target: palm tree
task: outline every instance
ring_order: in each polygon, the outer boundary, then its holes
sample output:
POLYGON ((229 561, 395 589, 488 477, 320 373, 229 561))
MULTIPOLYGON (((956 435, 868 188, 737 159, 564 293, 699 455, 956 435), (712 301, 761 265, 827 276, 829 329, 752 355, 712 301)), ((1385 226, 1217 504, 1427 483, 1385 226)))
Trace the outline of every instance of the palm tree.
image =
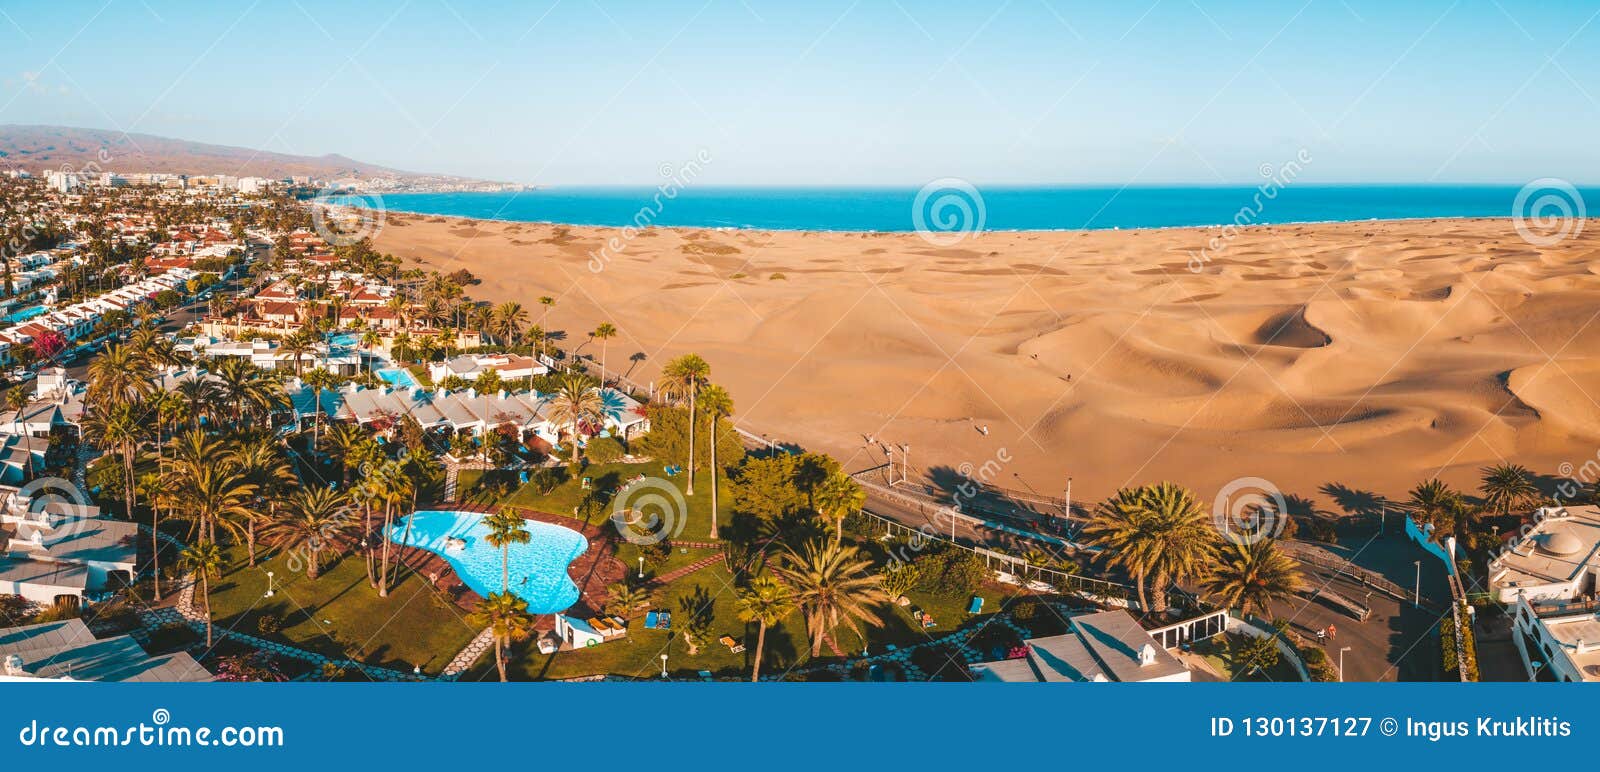
POLYGON ((607 369, 606 364, 607 341, 618 334, 618 329, 609 322, 603 322, 591 333, 591 337, 600 341, 602 350, 601 365, 601 384, 605 383, 607 369))
POLYGON ((125 514, 129 520, 133 520, 137 497, 134 482, 134 466, 138 447, 146 437, 146 427, 142 410, 136 403, 122 402, 112 402, 96 410, 86 419, 83 428, 86 440, 103 449, 114 452, 120 455, 124 471, 124 492, 125 514))
POLYGON ((302 329, 285 337, 280 341, 279 350, 280 354, 292 359, 294 372, 297 378, 301 374, 304 356, 315 352, 316 344, 307 330, 302 329))
POLYGON ((608 614, 624 616, 632 613, 649 600, 649 592, 641 585, 626 581, 622 581, 607 586, 607 599, 604 605, 604 609, 608 614))
POLYGON ((1105 548, 1108 562, 1126 569, 1134 578, 1141 609, 1159 612, 1166 610, 1166 589, 1169 583, 1183 581, 1199 574, 1214 551, 1216 533, 1211 527, 1210 519, 1189 490, 1173 483, 1163 482, 1156 485, 1122 490, 1098 507, 1084 531, 1089 543, 1105 548), (1146 581, 1154 585, 1153 599, 1146 595, 1146 581))
POLYGON ((689 455, 685 495, 693 495, 695 443, 695 429, 697 414, 697 397, 702 388, 709 383, 710 368, 708 363, 698 355, 693 353, 680 356, 668 362, 663 369, 663 388, 668 394, 676 395, 679 400, 687 399, 689 406, 689 455))
POLYGON ((711 436, 710 445, 711 503, 711 520, 709 537, 714 540, 719 538, 718 507, 718 485, 717 476, 719 468, 716 455, 720 420, 732 414, 734 407, 731 395, 721 385, 709 384, 702 393, 700 400, 710 418, 711 436))
POLYGON ((213 646, 212 612, 209 596, 209 578, 220 576, 223 559, 222 552, 214 542, 203 541, 185 549, 181 554, 181 559, 184 566, 196 575, 201 585, 206 617, 206 646, 213 646))
POLYGON ((871 572, 872 563, 854 546, 835 545, 821 540, 811 540, 799 551, 787 547, 779 556, 774 571, 793 591, 794 600, 804 615, 811 640, 811 657, 820 656, 824 638, 842 623, 860 636, 862 624, 877 627, 883 624, 879 607, 891 601, 876 575, 871 572))
POLYGON ((853 479, 841 472, 833 472, 817 489, 813 495, 813 504, 817 512, 834 527, 834 544, 841 544, 843 523, 845 519, 861 510, 865 503, 866 493, 853 479))
MULTIPOLYGON (((284 492, 297 485, 299 481, 277 442, 269 437, 247 439, 232 450, 228 459, 231 463, 236 464, 246 480, 256 486, 256 504, 266 504, 265 520, 270 522, 276 521, 277 505, 284 492)), ((249 517, 246 532, 248 565, 254 566, 256 559, 255 549, 257 517, 249 517)))
POLYGON ((344 492, 320 486, 298 489, 288 498, 284 512, 273 517, 262 533, 264 537, 282 550, 300 550, 306 557, 308 578, 314 581, 319 576, 322 553, 331 548, 336 541, 348 532, 350 525, 344 511, 346 496, 344 492))
POLYGON ((1517 509, 1530 508, 1539 501, 1539 491, 1531 479, 1531 472, 1525 466, 1514 464, 1502 464, 1483 468, 1480 488, 1486 505, 1490 511, 1503 516, 1517 509))
POLYGON ((485 517, 482 523, 490 529, 485 541, 502 551, 502 592, 509 592, 509 549, 512 544, 528 544, 531 540, 531 535, 526 526, 526 520, 507 509, 503 509, 499 512, 485 517))
POLYGON ((556 298, 549 296, 542 296, 538 298, 538 303, 544 307, 540 324, 548 330, 548 316, 550 311, 556 303, 556 298))
POLYGON ((1420 525, 1432 524, 1437 531, 1453 530, 1454 526, 1454 513, 1458 510, 1460 495, 1438 478, 1431 478, 1412 489, 1407 505, 1420 525))
POLYGON ((520 304, 514 301, 507 301, 495 307, 492 316, 493 333, 501 338, 503 342, 509 345, 515 342, 526 323, 527 314, 520 304))
MULTIPOLYGON (((415 489, 413 482, 400 461, 391 461, 377 467, 367 478, 366 484, 369 488, 372 499, 382 504, 384 513, 384 527, 379 537, 383 543, 379 575, 379 597, 387 597, 391 581, 389 566, 390 542, 389 535, 396 509, 410 498, 415 489)), ((408 542, 411 519, 408 517, 406 533, 402 541, 408 542)))
POLYGON ((469 624, 490 629, 494 647, 496 664, 501 683, 508 681, 505 660, 511 642, 525 639, 531 634, 535 618, 529 613, 527 603, 509 592, 491 593, 466 617, 469 624))
POLYGON ((92 360, 89 369, 89 394, 91 401, 99 403, 112 403, 133 401, 153 391, 153 370, 148 360, 137 349, 130 346, 113 344, 92 360))
POLYGON ((215 543, 217 526, 221 526, 237 535, 245 533, 251 520, 263 516, 256 506, 257 486, 249 481, 236 464, 213 458, 200 463, 177 463, 169 470, 163 483, 171 494, 180 515, 193 521, 192 533, 199 533, 202 540, 215 543))
POLYGON ((367 329, 361 336, 359 341, 361 348, 367 352, 367 358, 369 366, 368 372, 372 372, 372 366, 375 359, 372 355, 373 350, 381 343, 382 338, 375 330, 367 329))
POLYGON ((1241 539, 1231 541, 1223 548, 1219 564, 1204 581, 1205 590, 1229 608, 1238 608, 1248 614, 1253 607, 1261 618, 1270 618, 1270 607, 1273 602, 1289 598, 1304 587, 1298 561, 1277 549, 1274 539, 1262 539, 1252 543, 1241 539))
POLYGON ((758 627, 757 647, 754 653, 751 682, 758 681, 764 647, 765 636, 768 628, 779 623, 795 610, 796 603, 788 588, 774 576, 761 575, 753 578, 746 587, 739 589, 737 595, 737 613, 740 620, 746 623, 756 623, 758 627))
POLYGON ((331 427, 329 432, 322 437, 325 451, 335 458, 339 459, 341 464, 341 487, 347 488, 351 481, 351 472, 358 468, 355 459, 360 455, 364 446, 373 442, 364 429, 354 423, 340 423, 331 427))
POLYGON ((588 380, 579 374, 568 373, 561 377, 555 394, 551 396, 547 405, 547 414, 551 422, 569 427, 571 431, 570 440, 572 444, 572 462, 575 466, 579 462, 579 444, 582 433, 582 425, 586 423, 597 423, 603 420, 604 401, 599 390, 589 384, 588 380))

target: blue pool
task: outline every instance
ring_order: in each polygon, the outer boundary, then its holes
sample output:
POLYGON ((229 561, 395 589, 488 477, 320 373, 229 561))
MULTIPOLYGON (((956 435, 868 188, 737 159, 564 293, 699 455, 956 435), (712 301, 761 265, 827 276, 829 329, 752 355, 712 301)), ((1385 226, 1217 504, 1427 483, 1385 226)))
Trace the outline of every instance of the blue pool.
POLYGON ((376 373, 381 379, 398 388, 415 388, 419 385, 410 372, 403 368, 390 367, 378 369, 376 373))
MULTIPOLYGON (((582 535, 568 528, 534 521, 526 521, 531 538, 530 543, 511 545, 509 556, 510 590, 529 604, 529 612, 537 614, 554 613, 567 609, 579 599, 579 591, 567 573, 568 565, 587 550, 588 542, 582 535)), ((466 584, 481 597, 500 591, 502 584, 502 552, 487 542, 488 528, 481 523, 482 513, 449 511, 417 511, 410 516, 410 544, 431 551, 445 558, 466 584), (463 539, 465 546, 451 546, 448 542, 454 538, 463 539)), ((400 543, 405 536, 406 521, 402 520, 393 526, 389 535, 392 542, 400 543)))

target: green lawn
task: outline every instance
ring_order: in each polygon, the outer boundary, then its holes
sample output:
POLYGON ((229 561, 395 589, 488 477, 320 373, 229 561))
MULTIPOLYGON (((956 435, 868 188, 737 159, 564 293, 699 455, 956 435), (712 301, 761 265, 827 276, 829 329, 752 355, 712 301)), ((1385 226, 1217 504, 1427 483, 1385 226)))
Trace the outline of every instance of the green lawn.
MULTIPOLYGON (((530 641, 516 646, 507 675, 513 680, 559 679, 605 674, 647 678, 660 673, 662 652, 668 655, 667 669, 676 677, 691 678, 704 669, 719 678, 748 677, 754 656, 756 628, 739 622, 730 572, 720 564, 705 568, 655 592, 653 608, 671 610, 680 620, 679 599, 702 589, 712 597, 712 642, 691 657, 681 635, 644 628, 642 619, 631 620, 627 636, 595 647, 546 655, 540 654, 530 641), (726 634, 746 645, 746 652, 736 654, 714 639, 726 634)), ((924 630, 914 621, 908 607, 887 608, 883 626, 866 630, 873 654, 882 653, 888 643, 904 648, 940 637, 958 629, 980 630, 980 642, 996 634, 1009 635, 1007 627, 985 624, 989 615, 972 616, 965 613, 966 600, 948 599, 913 590, 908 596, 912 603, 934 616, 939 626, 924 630)), ((762 673, 776 676, 808 662, 809 644, 801 615, 796 613, 768 632, 762 673)), ((863 639, 846 628, 839 628, 834 639, 845 656, 861 656, 864 646, 863 639)), ((496 679, 491 658, 484 658, 469 678, 476 680, 496 679)), ((987 612, 998 610, 1007 600, 997 588, 985 588, 987 612)), ((834 659, 832 649, 823 647, 822 658, 834 659)))
MULTIPOLYGON (((669 478, 663 474, 661 465, 653 462, 630 464, 620 463, 592 465, 577 478, 566 481, 543 496, 531 485, 525 485, 499 503, 522 506, 558 515, 572 516, 575 509, 592 491, 583 489, 582 478, 587 477, 592 481, 592 490, 598 492, 606 508, 594 521, 610 515, 613 495, 629 480, 641 474, 670 482, 682 493, 687 485, 687 476, 682 473, 669 478)), ((696 476, 697 485, 695 495, 683 497, 688 511, 682 531, 678 535, 679 539, 703 541, 709 540, 711 501, 708 473, 703 471, 696 476)), ((732 522, 733 512, 729 487, 725 477, 719 475, 718 522, 724 529, 732 522)), ((640 486, 634 490, 644 493, 649 490, 640 486)))
POLYGON ((1225 634, 1193 642, 1192 651, 1201 656, 1227 680, 1245 682, 1300 682, 1300 677, 1291 664, 1281 657, 1277 663, 1265 669, 1264 673, 1251 666, 1235 661, 1233 647, 1250 639, 1246 636, 1237 634, 1225 634), (1238 672, 1248 667, 1249 672, 1238 672))
POLYGON ((367 582, 364 562, 359 554, 344 557, 313 581, 287 567, 281 555, 246 568, 243 548, 235 547, 227 551, 230 566, 221 578, 213 579, 212 599, 217 626, 288 643, 329 656, 341 656, 372 664, 407 671, 420 664, 425 672, 436 674, 477 633, 463 620, 466 613, 432 590, 426 581, 403 568, 388 598, 380 598, 367 582), (277 615, 284 627, 273 635, 261 634, 257 621, 265 614, 277 615), (265 598, 269 570, 273 572, 273 598, 265 598))
MULTIPOLYGON (((668 671, 680 677, 691 677, 700 670, 708 670, 719 676, 748 676, 755 647, 755 626, 747 627, 737 619, 735 594, 729 588, 733 577, 723 565, 713 565, 657 591, 655 608, 673 611, 681 619, 677 599, 692 594, 698 586, 712 597, 712 641, 691 657, 680 633, 645 629, 642 618, 630 622, 627 636, 591 648, 543 655, 530 642, 517 646, 507 675, 514 680, 555 679, 604 674, 643 677, 659 674, 661 667, 660 654, 668 654, 668 671), (737 654, 715 640, 724 634, 746 642, 747 651, 737 654)), ((782 624, 768 631, 763 671, 776 675, 809 658, 802 619, 797 613, 782 624)), ((472 680, 497 678, 491 658, 485 657, 471 676, 472 680)))

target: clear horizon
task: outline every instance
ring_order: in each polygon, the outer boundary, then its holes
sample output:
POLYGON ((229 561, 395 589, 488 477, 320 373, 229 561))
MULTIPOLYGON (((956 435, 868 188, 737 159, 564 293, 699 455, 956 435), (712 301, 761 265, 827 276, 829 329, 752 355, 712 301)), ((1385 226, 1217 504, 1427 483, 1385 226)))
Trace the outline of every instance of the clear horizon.
POLYGON ((1320 2, 1284 5, 1240 2, 1175 3, 1110 9, 1086 4, 1011 2, 982 5, 829 2, 797 8, 760 0, 718 0, 676 9, 641 3, 411 3, 376 13, 355 6, 187 7, 114 1, 84 9, 30 3, 4 9, 0 29, 8 44, 0 74, 0 123, 80 126, 310 156, 333 154, 400 169, 558 187, 655 185, 661 168, 706 153, 704 185, 779 187, 913 187, 943 176, 1007 186, 1255 185, 1258 167, 1312 154, 1301 184, 1522 184, 1539 176, 1600 183, 1600 150, 1578 139, 1600 116, 1600 103, 1584 81, 1600 68, 1600 9, 1558 2, 1528 14, 1501 4, 1320 2))

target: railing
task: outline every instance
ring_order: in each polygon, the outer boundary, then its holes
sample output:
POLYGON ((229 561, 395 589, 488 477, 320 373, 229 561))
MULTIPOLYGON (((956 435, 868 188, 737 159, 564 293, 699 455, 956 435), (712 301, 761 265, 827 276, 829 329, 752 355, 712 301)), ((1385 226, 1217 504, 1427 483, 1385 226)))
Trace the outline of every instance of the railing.
POLYGON ((1350 561, 1323 548, 1301 542, 1289 541, 1280 542, 1281 547, 1298 561, 1353 578, 1366 585, 1402 601, 1412 600, 1412 594, 1381 575, 1355 565, 1350 561))
POLYGON ((1591 599, 1587 600, 1564 600, 1546 599, 1528 601, 1528 605, 1536 615, 1541 617, 1552 616, 1561 616, 1582 613, 1591 613, 1600 611, 1600 600, 1591 599))
POLYGON ((1030 582, 1043 582, 1052 586, 1078 592, 1087 596, 1109 599, 1125 600, 1129 594, 1127 586, 1113 581, 1089 577, 1031 564, 1021 558, 986 548, 962 544, 930 528, 916 528, 864 509, 862 513, 881 533, 912 540, 914 545, 926 541, 942 542, 973 553, 985 559, 985 565, 995 571, 998 563, 1002 572, 1015 577, 1025 586, 1030 582))

